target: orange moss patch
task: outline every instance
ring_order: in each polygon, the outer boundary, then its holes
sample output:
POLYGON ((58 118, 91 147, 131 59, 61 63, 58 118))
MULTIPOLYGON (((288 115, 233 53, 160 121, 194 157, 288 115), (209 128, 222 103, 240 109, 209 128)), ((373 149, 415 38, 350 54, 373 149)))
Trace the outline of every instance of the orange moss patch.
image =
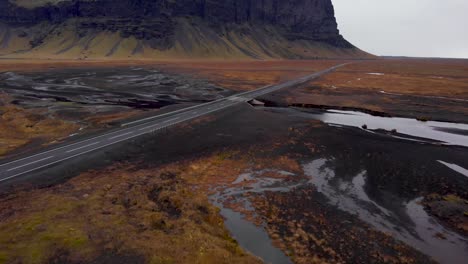
POLYGON ((123 120, 136 116, 141 113, 141 111, 135 110, 127 110, 129 111, 115 113, 105 114, 100 114, 86 118, 85 122, 89 123, 93 126, 102 127, 100 126, 105 126, 113 122, 120 121, 118 120, 123 120))
POLYGON ((77 125, 50 117, 45 117, 45 115, 39 112, 20 108, 11 104, 9 98, 5 95, 0 95, 0 156, 4 155, 9 152, 19 147, 24 146, 33 141, 36 140, 47 142, 60 139, 67 136, 75 131, 79 128, 77 125))
POLYGON ((297 89, 288 90, 284 92, 285 100, 290 104, 356 108, 401 115, 418 115, 414 118, 432 118, 432 115, 441 116, 446 116, 441 119, 449 119, 450 115, 444 113, 468 113, 468 104, 460 100, 468 100, 468 60, 375 60, 373 61, 356 62, 341 68, 335 72, 328 74, 297 89))
POLYGON ((381 91, 411 95, 424 95, 441 96, 468 99, 468 60, 377 60, 351 64, 333 73, 324 76, 313 84, 325 88, 332 88, 333 86, 339 89, 351 89, 380 92, 381 91))
POLYGON ((47 189, 18 194, 2 199, 0 205, 0 254, 5 262, 44 263, 57 259, 69 261, 90 261, 108 252, 119 254, 129 253, 138 256, 143 256, 147 263, 260 263, 258 259, 243 252, 223 227, 223 220, 218 214, 218 210, 209 204, 206 193, 201 191, 195 192, 193 183, 197 181, 196 176, 218 174, 220 170, 209 170, 218 159, 214 157, 187 165, 176 164, 158 169, 139 169, 130 165, 114 166, 101 171, 91 171, 83 174, 62 185, 47 189))
POLYGON ((224 227, 223 222, 216 208, 209 204, 207 195, 213 192, 215 187, 230 185, 242 173, 251 168, 255 164, 256 168, 272 168, 282 170, 299 170, 298 162, 286 157, 280 157, 273 160, 253 157, 248 153, 233 151, 227 151, 190 161, 178 162, 152 169, 142 169, 132 165, 124 164, 109 167, 103 170, 83 173, 64 184, 49 188, 18 193, 0 199, 0 256, 4 262, 45 263, 55 260, 78 261, 91 261, 108 252, 141 256, 149 263, 259 263, 258 259, 243 252, 224 227))
POLYGON ((468 235, 468 201, 454 194, 443 195, 435 194, 427 195, 422 202, 428 212, 433 215, 441 222, 448 226, 454 230, 459 232, 465 235, 468 235))
MULTIPOLYGON (((313 188, 297 189, 289 193, 266 192, 260 195, 248 192, 249 182, 232 183, 243 173, 250 171, 264 171, 259 177, 288 180, 288 176, 276 171, 294 172, 293 181, 305 180, 299 161, 293 157, 281 155, 272 155, 277 147, 265 148, 252 147, 241 151, 223 151, 193 160, 176 162, 156 168, 143 168, 128 164, 112 166, 102 170, 83 173, 64 184, 49 188, 14 194, 0 199, 0 260, 9 263, 45 263, 57 260, 64 262, 90 262, 105 254, 141 256, 149 263, 261 263, 258 259, 242 251, 226 230, 218 210, 209 203, 207 196, 233 186, 241 188, 246 187, 245 198, 251 201, 255 209, 255 215, 234 199, 226 201, 226 207, 245 214, 247 219, 258 225, 264 226, 277 246, 283 250, 297 263, 342 263, 349 260, 349 253, 364 242, 362 257, 377 263, 415 263, 414 251, 403 244, 395 242, 390 236, 358 223, 351 223, 314 201, 313 188), (387 253, 388 249, 399 254, 387 253), (350 230, 342 235, 341 230, 350 230)), ((299 138, 303 131, 293 126, 289 131, 296 144, 304 144, 299 138)), ((288 141, 280 141, 281 146, 291 146, 288 141)), ((317 123, 313 121, 307 129, 314 129, 317 123)), ((315 147, 311 142, 309 148, 315 147)))

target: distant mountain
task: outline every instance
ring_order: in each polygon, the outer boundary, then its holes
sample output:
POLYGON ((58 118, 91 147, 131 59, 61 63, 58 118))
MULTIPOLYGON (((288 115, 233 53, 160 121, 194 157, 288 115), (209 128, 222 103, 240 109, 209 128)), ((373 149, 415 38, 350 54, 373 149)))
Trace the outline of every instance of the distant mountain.
POLYGON ((84 58, 159 58, 164 59, 205 58, 264 59, 285 58, 292 59, 346 57, 367 57, 371 56, 355 47, 343 38, 338 31, 331 0, 0 0, 0 55, 11 57, 84 58))

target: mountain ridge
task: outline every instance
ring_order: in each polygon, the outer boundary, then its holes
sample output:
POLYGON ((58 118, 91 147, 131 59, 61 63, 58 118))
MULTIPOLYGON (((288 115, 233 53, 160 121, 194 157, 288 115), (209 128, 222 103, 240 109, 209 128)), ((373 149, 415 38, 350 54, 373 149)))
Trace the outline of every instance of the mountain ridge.
POLYGON ((67 57, 81 58, 100 57, 203 58, 301 59, 340 57, 370 57, 367 53, 361 51, 344 39, 339 33, 331 0, 296 0, 290 1, 268 0, 154 0, 123 0, 119 1, 101 0, 44 0, 40 1, 24 0, 0 0, 0 54, 12 56, 67 57))

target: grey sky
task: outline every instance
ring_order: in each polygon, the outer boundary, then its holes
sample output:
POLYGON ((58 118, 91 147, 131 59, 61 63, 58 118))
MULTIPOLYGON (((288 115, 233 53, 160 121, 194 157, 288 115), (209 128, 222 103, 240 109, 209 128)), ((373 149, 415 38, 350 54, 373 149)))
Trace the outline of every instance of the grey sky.
POLYGON ((346 39, 365 51, 378 55, 439 57, 449 57, 468 58, 468 0, 333 0, 340 30, 346 39))

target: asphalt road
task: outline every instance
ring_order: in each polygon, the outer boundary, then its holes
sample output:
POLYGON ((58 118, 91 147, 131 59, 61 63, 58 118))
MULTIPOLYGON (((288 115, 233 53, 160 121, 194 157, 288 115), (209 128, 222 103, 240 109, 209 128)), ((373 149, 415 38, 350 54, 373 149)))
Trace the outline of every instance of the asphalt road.
POLYGON ((281 89, 298 85, 309 81, 335 70, 336 68, 346 65, 342 64, 323 71, 317 72, 300 78, 275 85, 263 87, 256 90, 241 93, 214 101, 151 117, 124 124, 120 128, 110 132, 74 143, 71 143, 19 159, 0 164, 0 183, 28 173, 48 168, 54 165, 97 150, 134 138, 150 133, 155 132, 168 127, 219 111, 238 104, 244 103, 265 94, 271 93, 281 89))

